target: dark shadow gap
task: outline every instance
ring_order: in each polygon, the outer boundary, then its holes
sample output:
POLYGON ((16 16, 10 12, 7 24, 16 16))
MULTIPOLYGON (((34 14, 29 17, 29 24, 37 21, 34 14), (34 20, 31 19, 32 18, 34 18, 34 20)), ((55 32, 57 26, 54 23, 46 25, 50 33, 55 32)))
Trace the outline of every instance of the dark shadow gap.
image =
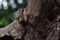
POLYGON ((12 40, 15 39, 11 36, 9 36, 5 35, 4 37, 0 37, 0 40, 12 40))

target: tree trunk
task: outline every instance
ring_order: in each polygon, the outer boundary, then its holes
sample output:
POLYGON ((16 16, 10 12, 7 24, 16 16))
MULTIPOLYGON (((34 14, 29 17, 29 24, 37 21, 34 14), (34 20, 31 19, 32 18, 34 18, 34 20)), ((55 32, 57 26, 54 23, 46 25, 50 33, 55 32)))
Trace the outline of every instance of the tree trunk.
POLYGON ((26 33, 24 37, 24 40, 58 40, 59 37, 59 27, 58 27, 59 21, 56 20, 58 14, 57 14, 57 11, 59 11, 59 9, 56 8, 57 6, 56 6, 56 3, 55 3, 56 1, 53 0, 28 0, 27 13, 28 14, 28 25, 25 26, 26 27, 26 33), (57 11, 54 10, 57 10, 57 11), (56 8, 56 9, 55 9, 56 8), (56 12, 56 13, 55 13, 56 12))
MULTIPOLYGON (((9 31, 11 36, 12 35, 13 37, 18 38, 18 39, 15 40, 18 40, 20 38, 20 40, 58 40, 59 39, 59 26, 60 26, 60 23, 59 23, 59 17, 57 18, 58 15, 59 15, 60 12, 59 11, 60 10, 59 7, 57 6, 57 3, 56 3, 57 1, 54 0, 28 0, 28 4, 26 8, 26 10, 24 10, 23 15, 24 15, 24 20, 25 22, 23 22, 22 24, 21 23, 19 23, 19 21, 16 20, 15 21, 13 21, 13 24, 9 24, 12 25, 11 27, 15 28, 16 31, 16 33, 20 33, 18 35, 14 36, 14 33, 11 32, 9 31), (20 31, 17 31, 17 30, 20 30, 20 31), (25 18, 27 18, 25 19, 25 18), (16 24, 16 23, 18 23, 16 24), (18 28, 16 29, 16 28, 18 28), (19 29, 19 28, 21 28, 19 29), (58 14, 57 14, 58 13, 58 14), (14 22, 15 22, 15 23, 14 22), (23 24, 23 25, 22 25, 23 24), (17 26, 16 26, 17 25, 17 26), (11 34, 12 33, 12 34, 11 34), (22 34, 22 35, 21 34, 22 34), (20 35, 21 35, 21 36, 20 35)), ((9 28, 7 28, 8 30, 9 28)), ((10 26, 9 26, 10 27, 10 26)), ((5 28, 6 29, 6 28, 5 28)), ((11 29, 10 29, 11 30, 11 29)))

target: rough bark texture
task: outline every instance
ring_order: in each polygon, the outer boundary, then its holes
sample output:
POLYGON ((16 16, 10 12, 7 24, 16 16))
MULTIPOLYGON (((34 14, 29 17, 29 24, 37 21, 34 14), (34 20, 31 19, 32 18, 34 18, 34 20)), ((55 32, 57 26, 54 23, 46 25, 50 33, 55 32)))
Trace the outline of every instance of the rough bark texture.
MULTIPOLYGON (((29 21, 25 23, 24 22, 22 24, 19 24, 19 21, 16 20, 13 22, 13 24, 10 24, 10 26, 6 28, 5 29, 4 28, 0 29, 1 38, 2 36, 7 34, 7 35, 10 35, 16 38, 17 37, 17 38, 20 38, 20 40, 58 40, 59 39, 59 29, 60 27, 59 26, 60 26, 59 19, 60 17, 58 16, 60 12, 59 10, 60 10, 60 6, 56 4, 59 4, 59 2, 55 0, 28 0, 28 4, 26 8, 27 8, 27 10, 26 13, 28 14, 26 16, 27 16, 27 20, 29 21), (5 32, 4 30, 7 30, 7 32, 6 33, 4 33, 5 32), (17 31, 17 30, 21 30, 21 31, 17 31), (57 18, 57 16, 59 17, 57 18), (15 32, 15 34, 13 32, 15 32), (14 29, 16 29, 14 30, 14 29), (2 35, 2 34, 4 34, 2 35), (22 25, 23 24, 23 25, 22 25), (23 26, 23 27, 22 26, 23 26), (4 30, 3 29, 4 29, 4 30), (7 29, 8 29, 8 30, 7 29), (16 30, 16 31, 15 31, 16 30), (3 31, 4 31, 4 32, 3 31), (13 32, 12 32, 13 31, 13 32), (16 34, 16 35, 15 35, 16 34)), ((17 40, 18 40, 18 39, 17 40)))
POLYGON ((14 36, 14 39, 18 39, 16 38, 20 39, 21 39, 21 38, 24 33, 24 29, 19 23, 17 20, 13 20, 15 21, 7 26, 8 27, 2 28, 0 30, 0 37, 4 37, 5 35, 10 36, 10 34, 13 38, 14 36))
POLYGON ((28 13, 29 17, 28 17, 28 21, 30 26, 26 26, 27 31, 25 37, 24 37, 24 40, 58 40, 59 39, 59 27, 58 24, 59 24, 59 21, 58 20, 59 20, 59 18, 57 19, 57 16, 59 15, 59 12, 58 11, 60 10, 58 9, 59 7, 57 6, 57 3, 56 3, 57 1, 56 0, 30 0, 28 1, 28 6, 27 8, 28 10, 27 13, 28 13), (57 20, 56 19, 57 19, 57 20))

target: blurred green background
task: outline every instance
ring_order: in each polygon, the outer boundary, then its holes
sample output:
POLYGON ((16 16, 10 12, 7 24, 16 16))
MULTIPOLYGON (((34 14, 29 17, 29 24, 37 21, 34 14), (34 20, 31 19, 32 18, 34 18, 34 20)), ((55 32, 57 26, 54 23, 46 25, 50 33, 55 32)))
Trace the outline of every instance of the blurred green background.
POLYGON ((0 2, 0 28, 4 27, 9 24, 13 21, 11 18, 14 18, 14 12, 16 14, 19 12, 17 10, 19 10, 20 8, 25 8, 27 6, 27 0, 4 0, 4 1, 1 0, 0 2), (17 12, 16 11, 17 11, 17 12), (15 12, 16 12, 16 13, 15 12))

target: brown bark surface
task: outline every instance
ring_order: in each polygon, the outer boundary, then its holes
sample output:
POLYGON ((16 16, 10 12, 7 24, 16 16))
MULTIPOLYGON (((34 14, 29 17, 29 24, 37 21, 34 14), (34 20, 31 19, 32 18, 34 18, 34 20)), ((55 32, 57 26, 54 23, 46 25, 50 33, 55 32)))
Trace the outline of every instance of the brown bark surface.
POLYGON ((28 9, 27 14, 28 14, 28 21, 29 23, 28 26, 25 26, 27 30, 26 35, 24 36, 24 40, 58 40, 59 37, 59 27, 58 24, 59 24, 59 19, 57 19, 57 16, 59 15, 59 12, 56 12, 60 10, 58 9, 59 7, 58 7, 56 2, 57 2, 56 0, 30 0, 28 1, 28 6, 27 6, 27 9, 28 9), (56 19, 57 19, 57 20, 56 19))
MULTIPOLYGON (((55 0, 28 0, 28 5, 27 5, 26 10, 24 9, 25 11, 23 12, 23 15, 24 15, 24 20, 25 22, 22 21, 22 24, 20 23, 20 21, 15 20, 15 23, 11 24, 11 25, 14 25, 12 27, 17 28, 17 29, 14 30, 18 30, 19 28, 20 27, 20 31, 18 32, 16 31, 17 33, 20 33, 17 36, 14 36, 14 34, 12 32, 10 32, 10 35, 16 38, 16 37, 19 38, 17 40, 19 39, 19 40, 58 40, 59 39, 59 29, 60 27, 59 26, 60 26, 59 19, 60 18, 59 16, 59 13, 60 13, 59 9, 60 10, 59 5, 57 5, 58 4, 58 1, 55 0), (11 35, 11 33, 12 33, 13 35, 11 35), (17 24, 14 24, 17 23, 17 24), (26 19, 25 19, 26 18, 26 19), (21 27, 20 27, 21 26, 21 27), (21 34, 22 34, 22 35, 21 34), (21 36, 20 36, 21 35, 21 36), (20 38, 20 39, 19 39, 20 38)), ((11 27, 11 26, 10 26, 11 27)), ((10 28, 9 28, 10 29, 10 28)))

